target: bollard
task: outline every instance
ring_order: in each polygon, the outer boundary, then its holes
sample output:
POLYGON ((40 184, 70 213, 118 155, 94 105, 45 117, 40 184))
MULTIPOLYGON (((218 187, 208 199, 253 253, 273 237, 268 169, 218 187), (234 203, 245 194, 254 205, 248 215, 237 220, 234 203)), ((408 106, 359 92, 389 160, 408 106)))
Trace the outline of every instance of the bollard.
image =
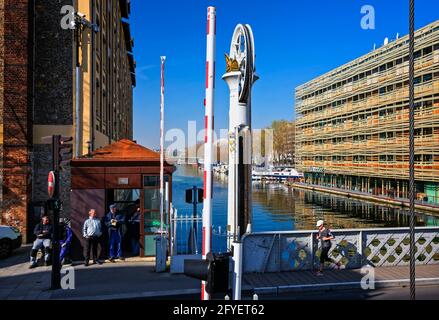
POLYGON ((167 251, 167 238, 161 235, 156 237, 155 236, 156 244, 156 255, 155 268, 155 272, 159 273, 164 272, 166 271, 167 251))
POLYGON ((226 295, 225 298, 226 301, 229 301, 230 299, 229 295, 226 295))
POLYGON ((253 295, 253 300, 255 301, 259 300, 258 295, 256 294, 253 295))

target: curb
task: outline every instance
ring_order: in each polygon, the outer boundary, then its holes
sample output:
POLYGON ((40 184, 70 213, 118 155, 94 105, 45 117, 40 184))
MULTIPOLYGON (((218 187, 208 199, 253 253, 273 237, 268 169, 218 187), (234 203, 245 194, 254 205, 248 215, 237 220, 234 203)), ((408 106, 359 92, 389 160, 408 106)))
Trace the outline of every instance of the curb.
MULTIPOLYGON (((331 290, 332 291, 352 289, 361 289, 361 282, 345 282, 343 283, 330 283, 320 284, 298 285, 292 285, 272 287, 261 287, 253 289, 254 293, 261 295, 277 295, 285 293, 291 293, 300 291, 303 292, 315 292, 331 290)), ((382 288, 400 287, 404 287, 410 284, 410 279, 397 279, 395 280, 381 280, 375 281, 375 289, 382 288)), ((435 285, 439 284, 439 278, 420 278, 416 280, 416 284, 421 285, 435 285)), ((250 288, 246 288, 247 290, 250 288)))
POLYGON ((174 290, 151 292, 152 291, 133 293, 129 293, 109 295, 101 295, 81 297, 63 298, 58 298, 53 300, 96 300, 117 300, 134 299, 149 298, 164 297, 186 295, 201 294, 201 289, 184 289, 180 290, 174 290))

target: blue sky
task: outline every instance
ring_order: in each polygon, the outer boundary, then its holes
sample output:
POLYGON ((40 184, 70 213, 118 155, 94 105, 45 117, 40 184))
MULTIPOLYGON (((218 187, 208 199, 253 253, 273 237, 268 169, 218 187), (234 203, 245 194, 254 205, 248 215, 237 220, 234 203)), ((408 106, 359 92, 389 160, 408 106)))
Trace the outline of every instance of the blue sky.
MULTIPOLYGON (((281 0, 260 1, 248 0, 235 1, 229 0, 132 0, 131 28, 135 42, 134 52, 137 63, 137 86, 134 92, 134 139, 151 149, 159 146, 160 92, 160 55, 167 55, 166 74, 166 130, 177 128, 187 131, 187 121, 197 121, 197 131, 203 128, 205 84, 206 19, 207 7, 213 4, 217 9, 217 86, 215 104, 215 128, 228 128, 228 90, 221 78, 225 70, 224 53, 229 51, 231 37, 237 23, 247 23, 252 26, 255 37, 257 71, 260 78, 253 89, 253 128, 265 128, 275 119, 294 119, 294 88, 336 67, 371 51, 375 43, 380 46, 386 36, 395 40, 397 32, 402 36, 408 34, 408 0, 309 0, 305 1, 281 0), (360 11, 363 5, 371 5, 376 9, 376 30, 363 30, 360 25, 363 15, 360 11)), ((416 29, 439 19, 439 0, 416 0, 416 29)))

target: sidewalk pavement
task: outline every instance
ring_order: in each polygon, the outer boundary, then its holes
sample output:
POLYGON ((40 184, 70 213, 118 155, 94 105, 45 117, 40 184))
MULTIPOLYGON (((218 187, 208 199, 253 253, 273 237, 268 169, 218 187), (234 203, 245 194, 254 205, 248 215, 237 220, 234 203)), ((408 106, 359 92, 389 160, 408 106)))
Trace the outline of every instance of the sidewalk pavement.
MULTIPOLYGON (((51 299, 70 300, 103 300, 155 298, 162 297, 195 297, 200 294, 200 281, 189 278, 183 275, 176 275, 168 273, 154 273, 154 262, 140 259, 114 263, 108 262, 102 265, 92 265, 88 267, 81 265, 74 266, 75 276, 75 290, 49 290, 51 282, 51 267, 41 267, 29 270, 29 258, 30 246, 24 246, 15 252, 13 256, 5 260, 0 260, 0 300, 47 300, 51 299)), ((262 295, 271 294, 317 292, 315 291, 358 289, 363 275, 360 270, 351 270, 331 271, 327 270, 324 277, 317 277, 310 271, 258 274, 246 274, 243 279, 243 290, 249 294, 257 293, 262 295)), ((401 288, 408 285, 408 267, 395 267, 391 268, 376 268, 376 287, 392 287, 401 288)), ((427 266, 417 266, 417 285, 439 285, 439 265, 429 265, 427 266)))
POLYGON ((51 267, 40 267, 30 270, 28 261, 29 247, 24 245, 10 258, 0 261, 0 300, 40 300, 57 299, 102 300, 174 296, 200 293, 200 282, 182 275, 172 275, 168 273, 154 273, 154 262, 144 261, 108 263, 86 267, 82 265, 73 266, 75 273, 75 290, 49 290, 51 282, 51 267))

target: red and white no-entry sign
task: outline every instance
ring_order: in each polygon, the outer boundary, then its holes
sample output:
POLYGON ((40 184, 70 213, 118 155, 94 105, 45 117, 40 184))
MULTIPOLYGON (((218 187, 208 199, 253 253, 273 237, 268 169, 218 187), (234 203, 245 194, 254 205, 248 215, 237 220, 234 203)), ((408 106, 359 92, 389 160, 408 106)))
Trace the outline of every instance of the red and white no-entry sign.
POLYGON ((52 170, 48 175, 48 192, 49 198, 53 198, 55 190, 55 174, 52 170))

